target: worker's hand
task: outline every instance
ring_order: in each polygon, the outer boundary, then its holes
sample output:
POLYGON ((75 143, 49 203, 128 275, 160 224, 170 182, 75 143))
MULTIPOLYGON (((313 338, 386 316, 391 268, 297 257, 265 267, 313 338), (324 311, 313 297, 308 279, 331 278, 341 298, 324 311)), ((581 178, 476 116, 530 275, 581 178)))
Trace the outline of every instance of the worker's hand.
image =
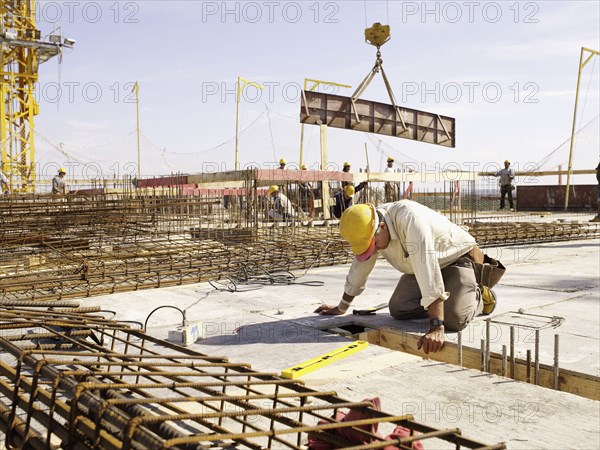
POLYGON ((345 312, 340 311, 337 306, 324 305, 320 305, 314 312, 323 315, 343 315, 345 312))
POLYGON ((445 341, 444 328, 442 327, 438 327, 432 330, 431 330, 420 338, 417 344, 417 349, 423 349, 426 354, 431 353, 429 352, 435 353, 442 349, 445 341))

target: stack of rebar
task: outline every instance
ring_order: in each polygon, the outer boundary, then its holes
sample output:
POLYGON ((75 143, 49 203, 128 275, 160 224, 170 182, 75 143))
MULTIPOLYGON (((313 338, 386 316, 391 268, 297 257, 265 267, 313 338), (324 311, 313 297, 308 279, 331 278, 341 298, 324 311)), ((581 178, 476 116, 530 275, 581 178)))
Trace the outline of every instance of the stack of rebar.
POLYGON ((489 446, 462 436, 459 429, 439 430, 414 421, 411 416, 394 416, 378 410, 371 401, 351 402, 338 397, 335 392, 322 392, 307 388, 300 381, 281 378, 275 373, 254 371, 248 364, 231 362, 224 357, 204 355, 154 338, 128 325, 106 319, 97 309, 79 310, 69 302, 55 303, 53 309, 47 309, 48 304, 38 303, 38 307, 21 302, 0 305, 0 421, 1 437, 8 447, 44 450, 51 448, 96 449, 183 449, 278 448, 303 449, 309 438, 337 448, 345 448, 364 443, 372 449, 395 445, 399 448, 410 448, 412 442, 419 440, 430 446, 439 446, 442 441, 450 442, 457 448, 503 449, 503 444, 489 446), (370 426, 378 426, 382 432, 395 426, 404 426, 404 437, 387 442, 370 426), (360 418, 342 421, 338 413, 350 410, 360 413, 360 418), (339 431, 352 431, 353 437, 339 431))
POLYGON ((527 244, 582 239, 596 239, 600 237, 600 224, 578 221, 570 222, 475 222, 469 224, 469 233, 473 235, 479 244, 483 246, 527 244))

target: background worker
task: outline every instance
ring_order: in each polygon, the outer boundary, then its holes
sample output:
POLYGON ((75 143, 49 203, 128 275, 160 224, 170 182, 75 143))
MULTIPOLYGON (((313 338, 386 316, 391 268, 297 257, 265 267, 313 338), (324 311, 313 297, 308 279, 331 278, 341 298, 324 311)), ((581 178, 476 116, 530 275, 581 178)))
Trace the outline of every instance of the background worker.
POLYGON ((273 185, 268 188, 268 195, 273 202, 273 208, 268 210, 268 215, 271 219, 278 220, 286 220, 295 217, 295 212, 292 204, 289 200, 286 195, 281 192, 279 186, 273 185))
POLYGON ((10 191, 9 181, 5 174, 0 169, 0 187, 4 195, 9 195, 10 191))
POLYGON ((397 202, 383 205, 377 208, 370 204, 353 205, 346 210, 340 221, 340 233, 349 243, 355 256, 346 279, 343 297, 337 306, 322 305, 314 312, 327 315, 340 315, 346 312, 354 298, 362 293, 379 254, 383 256, 392 266, 403 273, 389 301, 390 314, 397 320, 430 318, 430 330, 419 340, 418 348, 423 347, 425 353, 435 352, 441 349, 445 340, 444 329, 461 330, 479 313, 491 314, 496 304, 494 292, 487 288, 480 288, 476 280, 473 262, 483 262, 483 254, 470 234, 438 213, 416 202, 402 200, 397 202))
POLYGON ((58 169, 58 174, 53 178, 52 183, 52 194, 66 195, 66 183, 64 179, 66 174, 66 170, 62 167, 58 169))
MULTIPOLYGON (((348 163, 347 161, 343 163, 342 170, 343 173, 350 173, 351 166, 349 162, 348 163)), ((347 186, 353 186, 353 183, 350 181, 342 181, 341 184, 342 190, 347 186)))
POLYGON ((279 161, 279 169, 281 169, 281 170, 285 169, 286 165, 286 160, 282 158, 279 161))
MULTIPOLYGON (((300 205, 303 210, 309 212, 309 217, 312 217, 314 209, 314 194, 311 183, 307 181, 300 181, 298 184, 300 196, 300 205)), ((307 170, 307 166, 302 163, 300 170, 305 171, 307 170)))
POLYGON ((366 186, 366 182, 362 182, 355 187, 350 184, 346 186, 339 192, 334 196, 334 205, 331 206, 331 216, 340 219, 344 211, 352 205, 353 201, 353 196, 360 191, 366 186))
POLYGON ((510 168, 511 162, 508 160, 504 160, 504 168, 495 173, 495 177, 500 177, 499 183, 501 188, 500 210, 503 210, 505 207, 505 198, 508 193, 508 198, 510 207, 510 211, 514 211, 514 207, 512 191, 514 187, 512 183, 515 176, 514 170, 510 168))
MULTIPOLYGON (((385 202, 387 203, 396 201, 400 198, 398 194, 399 188, 398 183, 394 182, 386 182, 384 186, 385 202)), ((384 168, 384 173, 394 173, 394 158, 390 156, 387 159, 387 165, 385 169, 384 168)))

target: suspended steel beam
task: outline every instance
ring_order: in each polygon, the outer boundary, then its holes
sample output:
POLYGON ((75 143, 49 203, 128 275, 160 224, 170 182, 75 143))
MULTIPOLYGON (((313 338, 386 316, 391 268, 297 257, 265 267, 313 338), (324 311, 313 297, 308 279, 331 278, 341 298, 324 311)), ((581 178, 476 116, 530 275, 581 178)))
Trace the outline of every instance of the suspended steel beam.
POLYGON ((455 148, 455 119, 433 113, 410 109, 372 101, 357 99, 354 103, 355 109, 352 108, 352 99, 348 97, 309 91, 303 91, 300 118, 300 122, 304 124, 326 125, 332 127, 392 136, 455 148))

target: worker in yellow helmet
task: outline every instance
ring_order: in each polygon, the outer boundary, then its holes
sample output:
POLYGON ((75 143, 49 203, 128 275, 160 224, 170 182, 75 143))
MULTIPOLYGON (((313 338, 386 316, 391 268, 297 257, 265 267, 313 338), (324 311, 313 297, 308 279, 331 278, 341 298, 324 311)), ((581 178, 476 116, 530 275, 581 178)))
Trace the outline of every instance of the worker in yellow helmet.
POLYGON ((273 206, 268 212, 269 219, 277 220, 287 220, 296 216, 292 203, 289 200, 286 195, 281 192, 279 186, 273 185, 268 188, 267 194, 270 198, 272 200, 273 206))
POLYGON ((495 306, 496 299, 491 287, 484 287, 478 284, 475 271, 476 263, 483 263, 483 254, 470 234, 438 213, 416 202, 402 200, 376 207, 371 204, 353 205, 344 212, 339 225, 340 233, 351 246, 355 257, 346 279, 343 297, 337 306, 322 305, 315 312, 328 315, 339 315, 345 313, 356 296, 361 294, 379 255, 383 256, 393 267, 402 273, 396 288, 389 301, 390 314, 397 320, 429 318, 430 329, 418 342, 418 348, 423 347, 425 353, 435 352, 441 349, 445 340, 444 329, 461 330, 479 313, 491 314, 495 306))
POLYGON ((285 169, 286 165, 286 160, 282 158, 279 161, 279 169, 285 169))
POLYGON ((508 160, 504 160, 504 168, 495 173, 495 176, 500 178, 499 182, 501 190, 500 195, 501 195, 500 204, 500 210, 503 210, 505 207, 505 199, 508 194, 508 198, 510 209, 510 211, 514 211, 513 195, 512 190, 516 187, 512 184, 515 177, 514 170, 510 168, 511 162, 508 160))
POLYGON ((353 196, 360 191, 366 186, 366 182, 362 182, 355 187, 351 184, 344 186, 334 197, 334 205, 332 205, 330 210, 331 216, 340 219, 344 211, 352 205, 353 201, 353 196))
MULTIPOLYGON (((342 170, 343 173, 349 173, 350 171, 351 166, 349 162, 347 162, 347 161, 343 163, 342 170)), ((353 183, 350 181, 342 181, 341 184, 342 190, 348 186, 353 186, 353 183)))
POLYGON ((53 178, 52 183, 52 194, 65 195, 66 193, 66 183, 64 179, 66 175, 66 169, 62 167, 58 169, 58 174, 53 178))

